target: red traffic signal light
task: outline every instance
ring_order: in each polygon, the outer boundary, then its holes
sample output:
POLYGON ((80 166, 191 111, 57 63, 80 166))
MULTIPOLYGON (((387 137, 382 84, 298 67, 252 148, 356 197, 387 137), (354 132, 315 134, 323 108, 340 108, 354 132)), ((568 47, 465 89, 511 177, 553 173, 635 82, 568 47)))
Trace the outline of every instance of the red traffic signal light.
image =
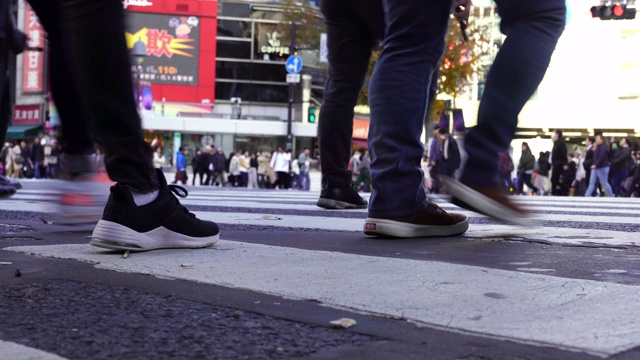
POLYGON ((591 11, 592 17, 596 18, 600 18, 602 20, 620 20, 635 19, 636 12, 636 8, 629 8, 624 4, 615 4, 613 5, 605 5, 595 6, 591 7, 591 11))

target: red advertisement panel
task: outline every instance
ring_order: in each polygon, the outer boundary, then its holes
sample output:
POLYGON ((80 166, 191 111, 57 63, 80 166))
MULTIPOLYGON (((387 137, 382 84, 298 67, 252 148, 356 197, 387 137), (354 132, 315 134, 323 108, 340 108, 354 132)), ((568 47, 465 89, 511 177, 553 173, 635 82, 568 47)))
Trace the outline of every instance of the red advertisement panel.
MULTIPOLYGON (((38 51, 28 50, 23 53, 23 76, 22 89, 23 93, 42 93, 44 89, 44 51, 38 51)), ((25 4, 25 32, 29 38, 28 46, 31 48, 44 48, 44 30, 40 22, 32 8, 27 4, 25 4)))

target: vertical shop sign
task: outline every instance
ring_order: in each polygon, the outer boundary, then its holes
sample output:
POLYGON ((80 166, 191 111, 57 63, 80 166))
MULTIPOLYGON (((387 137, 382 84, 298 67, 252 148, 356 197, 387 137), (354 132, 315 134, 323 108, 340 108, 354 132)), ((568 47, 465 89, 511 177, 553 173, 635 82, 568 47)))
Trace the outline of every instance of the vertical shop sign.
POLYGON ((44 67, 44 51, 37 51, 44 48, 44 30, 38 18, 32 8, 27 4, 25 4, 25 32, 29 38, 28 45, 29 48, 39 50, 28 50, 23 53, 23 76, 22 89, 23 93, 42 93, 44 89, 43 77, 44 67))

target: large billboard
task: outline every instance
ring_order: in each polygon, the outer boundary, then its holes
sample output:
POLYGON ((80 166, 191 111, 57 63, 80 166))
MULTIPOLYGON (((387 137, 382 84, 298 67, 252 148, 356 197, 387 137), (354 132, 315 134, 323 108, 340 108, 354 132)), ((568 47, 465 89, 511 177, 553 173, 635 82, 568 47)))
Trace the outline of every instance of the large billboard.
POLYGON ((198 86, 200 35, 200 18, 195 16, 188 16, 140 13, 131 12, 129 16, 129 23, 126 35, 128 48, 132 50, 136 42, 140 41, 145 44, 147 56, 143 60, 140 70, 134 63, 133 68, 134 73, 141 70, 140 79, 155 84, 162 84, 198 86))

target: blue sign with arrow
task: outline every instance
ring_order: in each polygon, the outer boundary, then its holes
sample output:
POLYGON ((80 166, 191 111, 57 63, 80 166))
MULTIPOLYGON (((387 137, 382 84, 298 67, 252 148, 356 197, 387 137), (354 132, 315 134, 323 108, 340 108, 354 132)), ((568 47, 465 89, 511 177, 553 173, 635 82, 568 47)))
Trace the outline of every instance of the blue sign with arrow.
POLYGON ((296 55, 292 55, 287 58, 286 63, 286 69, 288 73, 295 74, 299 73, 302 69, 303 65, 302 58, 296 55))

